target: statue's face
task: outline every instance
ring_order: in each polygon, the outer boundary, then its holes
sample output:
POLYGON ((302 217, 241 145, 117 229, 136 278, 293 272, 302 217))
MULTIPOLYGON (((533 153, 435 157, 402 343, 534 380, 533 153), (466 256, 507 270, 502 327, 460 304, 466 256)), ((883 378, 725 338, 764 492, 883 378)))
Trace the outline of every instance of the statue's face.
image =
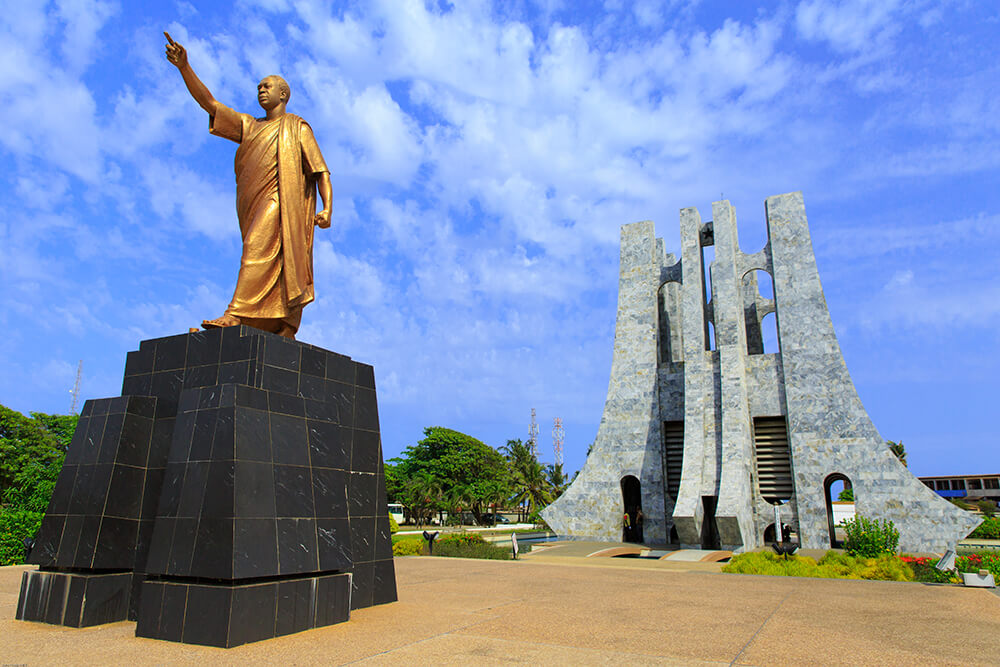
POLYGON ((258 100, 260 105, 264 110, 268 111, 276 107, 283 101, 282 92, 276 80, 272 77, 267 77, 260 82, 258 86, 258 100))

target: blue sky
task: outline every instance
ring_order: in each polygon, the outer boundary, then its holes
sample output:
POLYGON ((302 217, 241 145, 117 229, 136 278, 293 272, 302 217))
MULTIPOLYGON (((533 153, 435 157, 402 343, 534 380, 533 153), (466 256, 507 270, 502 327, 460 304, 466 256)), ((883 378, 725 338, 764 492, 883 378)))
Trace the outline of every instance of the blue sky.
POLYGON ((125 354, 143 339, 180 333, 222 312, 232 293, 240 251, 232 170, 234 144, 207 134, 207 120, 163 55, 163 29, 188 48, 193 66, 220 102, 256 114, 255 84, 264 75, 281 72, 293 87, 289 109, 309 120, 332 172, 335 198, 333 227, 319 234, 315 252, 317 301, 306 309, 299 338, 376 365, 385 456, 396 455, 432 424, 456 428, 496 446, 527 433, 531 407, 539 413, 541 458, 551 461, 551 420, 564 420, 566 468, 578 470, 600 421, 609 376, 616 304, 619 226, 651 218, 670 249, 678 248, 678 209, 696 205, 706 217, 721 195, 736 207, 745 252, 764 245, 763 200, 773 194, 803 190, 819 267, 836 332, 860 396, 884 438, 904 441, 916 474, 1000 472, 996 402, 1000 335, 1000 10, 991 2, 645 2, 301 2, 279 1, 123 3, 82 1, 13 3, 0 15, 0 73, 7 86, 0 153, 8 166, 0 178, 7 213, 0 220, 0 402, 21 411, 67 412, 78 360, 83 359, 82 398, 118 395, 125 354))

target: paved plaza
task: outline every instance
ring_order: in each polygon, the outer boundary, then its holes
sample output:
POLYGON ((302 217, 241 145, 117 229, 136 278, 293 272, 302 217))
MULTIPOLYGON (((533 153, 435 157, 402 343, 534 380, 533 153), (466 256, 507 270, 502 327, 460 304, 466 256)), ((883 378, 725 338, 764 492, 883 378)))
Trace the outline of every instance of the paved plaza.
POLYGON ((1000 662, 1000 596, 988 590, 904 583, 722 575, 716 563, 587 557, 588 547, 570 544, 564 549, 546 549, 515 562, 420 557, 396 558, 400 602, 354 611, 350 622, 226 650, 135 638, 135 623, 123 622, 81 630, 13 620, 23 566, 0 567, 0 663, 28 665, 339 664, 434 665, 549 664, 786 665, 994 665, 1000 662))

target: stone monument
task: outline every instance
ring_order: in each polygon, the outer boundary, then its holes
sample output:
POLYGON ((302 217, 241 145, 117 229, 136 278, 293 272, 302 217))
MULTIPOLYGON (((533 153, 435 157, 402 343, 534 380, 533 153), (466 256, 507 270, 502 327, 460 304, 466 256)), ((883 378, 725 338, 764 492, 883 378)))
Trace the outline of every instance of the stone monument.
POLYGON ((290 90, 280 77, 266 77, 257 88, 266 119, 239 114, 216 102, 188 65, 185 50, 168 36, 167 57, 179 68, 192 95, 210 114, 212 132, 241 143, 236 156, 238 214, 243 241, 243 257, 232 302, 221 318, 204 321, 205 331, 147 340, 127 356, 121 397, 86 401, 29 561, 40 568, 23 574, 16 618, 77 627, 134 619, 138 636, 190 643, 229 647, 348 620, 351 610, 397 600, 373 367, 294 339, 303 306, 313 300, 311 253, 313 225, 330 226, 330 177, 307 124, 284 111, 290 90), (315 214, 317 188, 325 208, 315 214))
POLYGON ((979 522, 925 487, 890 451, 862 406, 841 354, 819 279, 801 192, 769 197, 765 204, 768 240, 761 251, 747 255, 738 248, 735 212, 727 200, 713 203, 712 220, 704 224, 693 207, 680 211, 681 258, 667 254, 650 221, 622 226, 618 309, 611 376, 604 412, 592 453, 571 487, 542 513, 549 525, 562 536, 621 541, 623 513, 644 513, 646 541, 695 548, 750 550, 774 539, 776 514, 797 532, 802 548, 829 548, 836 543, 830 487, 839 481, 853 490, 857 514, 892 520, 900 531, 900 549, 911 552, 943 552, 965 537, 979 522), (764 355, 760 321, 774 312, 779 351, 764 355), (770 273, 775 298, 761 296, 755 271, 770 273), (709 285, 705 281, 703 247, 714 246, 709 285))

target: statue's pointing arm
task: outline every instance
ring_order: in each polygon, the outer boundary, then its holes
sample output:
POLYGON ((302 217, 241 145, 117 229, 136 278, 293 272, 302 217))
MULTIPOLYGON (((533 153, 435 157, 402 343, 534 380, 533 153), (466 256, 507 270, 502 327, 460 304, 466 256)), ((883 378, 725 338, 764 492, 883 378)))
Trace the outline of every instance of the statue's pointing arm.
POLYGON ((216 101, 212 94, 194 72, 188 62, 186 49, 180 44, 174 41, 168 33, 163 32, 168 41, 166 48, 167 59, 178 68, 190 93, 202 108, 212 116, 215 116, 220 103, 216 101))

